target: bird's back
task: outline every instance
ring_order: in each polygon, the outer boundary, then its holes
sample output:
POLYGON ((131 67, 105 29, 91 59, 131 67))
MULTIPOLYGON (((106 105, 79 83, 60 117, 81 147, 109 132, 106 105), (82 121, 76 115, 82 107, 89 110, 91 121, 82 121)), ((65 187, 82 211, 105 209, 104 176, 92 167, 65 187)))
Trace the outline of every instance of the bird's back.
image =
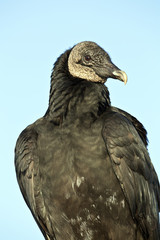
POLYGON ((122 191, 119 183, 113 171, 109 157, 107 153, 104 141, 102 137, 103 117, 90 124, 89 120, 79 122, 79 119, 71 119, 75 121, 57 126, 46 119, 34 127, 38 135, 37 145, 37 149, 39 161, 39 172, 41 184, 41 193, 45 201, 45 210, 50 221, 57 240, 66 239, 90 239, 94 240, 98 238, 102 240, 113 239, 121 239, 125 236, 129 239, 136 239, 137 232, 137 228, 131 216, 128 204, 122 191))

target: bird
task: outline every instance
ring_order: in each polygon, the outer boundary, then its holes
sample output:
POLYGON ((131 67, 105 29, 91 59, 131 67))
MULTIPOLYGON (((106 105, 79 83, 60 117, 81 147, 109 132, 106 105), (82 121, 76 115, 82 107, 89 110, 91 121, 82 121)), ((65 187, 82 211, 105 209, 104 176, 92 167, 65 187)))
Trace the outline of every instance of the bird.
POLYGON ((62 53, 55 62, 51 75, 51 82, 48 108, 45 115, 24 129, 19 136, 15 148, 15 166, 18 183, 23 197, 42 233, 46 240, 120 240, 124 239, 131 240, 160 240, 159 222, 160 200, 160 190, 158 178, 147 149, 148 143, 147 132, 142 123, 129 113, 111 105, 109 90, 106 85, 109 77, 127 83, 127 74, 116 66, 112 61, 108 53, 96 43, 91 41, 83 41, 62 53))

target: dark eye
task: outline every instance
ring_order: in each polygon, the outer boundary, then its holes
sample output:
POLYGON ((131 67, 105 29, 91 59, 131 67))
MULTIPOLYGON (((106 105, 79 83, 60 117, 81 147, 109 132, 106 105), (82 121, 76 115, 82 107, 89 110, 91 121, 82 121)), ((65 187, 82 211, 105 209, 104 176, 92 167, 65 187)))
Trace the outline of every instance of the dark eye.
POLYGON ((91 60, 91 59, 90 55, 87 55, 84 57, 87 62, 91 60))

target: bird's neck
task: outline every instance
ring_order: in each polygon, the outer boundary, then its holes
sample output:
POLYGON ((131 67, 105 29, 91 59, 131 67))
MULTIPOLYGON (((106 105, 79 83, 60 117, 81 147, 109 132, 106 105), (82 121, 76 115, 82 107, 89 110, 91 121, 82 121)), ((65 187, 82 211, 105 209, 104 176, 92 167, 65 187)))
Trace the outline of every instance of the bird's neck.
POLYGON ((89 115, 95 118, 101 115, 110 105, 109 93, 107 87, 100 83, 95 83, 84 80, 77 78, 72 77, 69 73, 67 63, 70 50, 69 50, 60 57, 55 64, 51 78, 51 87, 50 92, 49 107, 46 113, 46 115, 53 119, 57 119, 58 121, 63 119, 67 119, 68 116, 72 115, 72 119, 75 118, 80 118, 86 116, 88 117, 89 115))

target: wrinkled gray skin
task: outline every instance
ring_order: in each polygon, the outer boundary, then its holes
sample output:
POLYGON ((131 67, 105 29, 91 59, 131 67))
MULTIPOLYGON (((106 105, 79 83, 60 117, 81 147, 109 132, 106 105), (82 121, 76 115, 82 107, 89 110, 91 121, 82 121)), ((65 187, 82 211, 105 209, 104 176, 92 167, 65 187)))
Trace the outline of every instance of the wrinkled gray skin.
POLYGON ((131 115, 121 110, 111 106, 108 91, 104 83, 109 77, 116 78, 127 83, 127 75, 114 65, 106 52, 96 44, 92 42, 82 42, 62 54, 56 62, 52 73, 49 106, 45 115, 29 126, 21 133, 17 141, 15 152, 15 163, 18 182, 25 200, 46 240, 120 240, 124 239, 131 240, 160 240, 158 228, 159 219, 158 214, 160 205, 158 180, 147 150, 147 140, 146 131, 141 123, 131 115))

